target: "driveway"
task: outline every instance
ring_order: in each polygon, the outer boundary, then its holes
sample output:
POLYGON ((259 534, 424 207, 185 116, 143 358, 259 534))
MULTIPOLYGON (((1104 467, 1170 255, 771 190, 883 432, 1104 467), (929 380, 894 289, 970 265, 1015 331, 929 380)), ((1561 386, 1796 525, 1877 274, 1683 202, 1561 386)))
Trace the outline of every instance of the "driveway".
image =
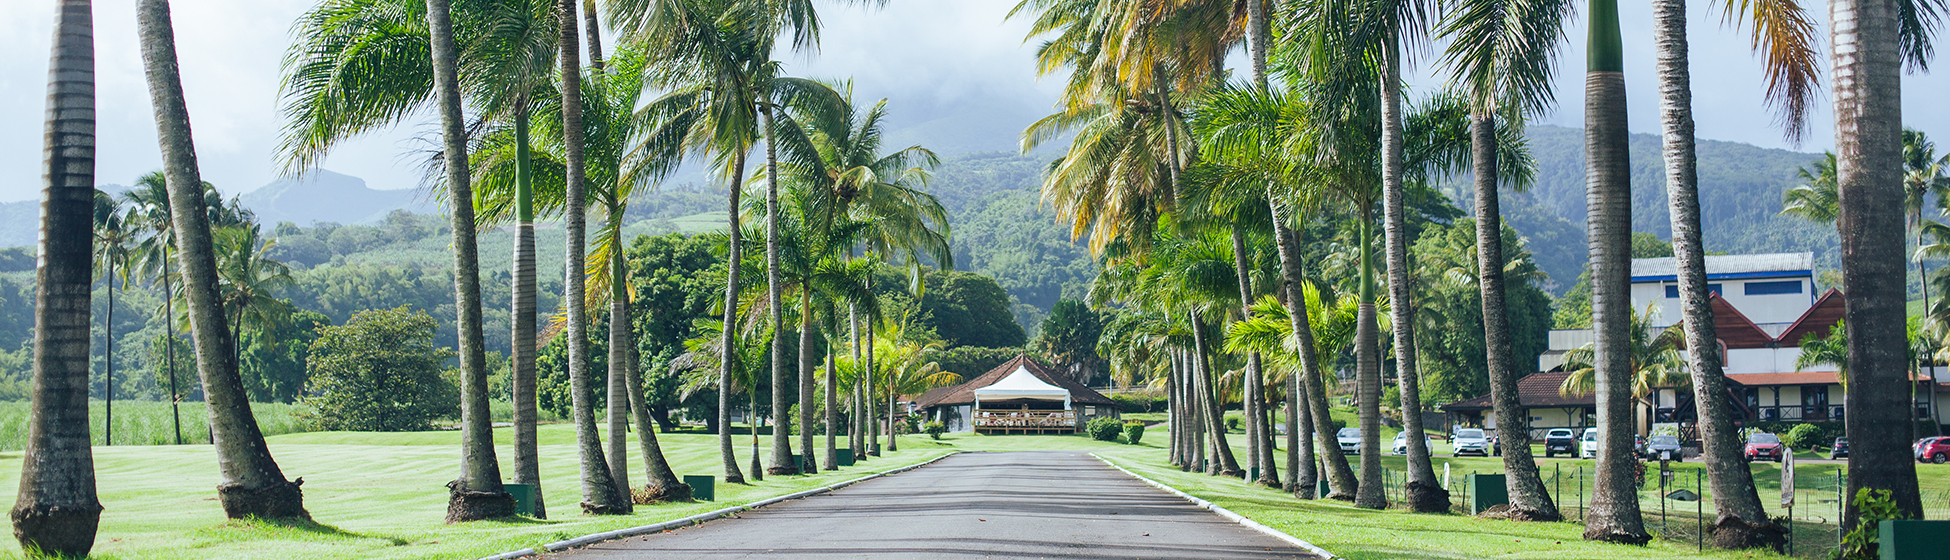
POLYGON ((623 559, 844 558, 909 559, 1037 558, 1087 560, 1165 559, 1314 559, 1319 557, 1277 539, 1242 526, 1143 483, 1078 452, 961 453, 916 470, 863 482, 834 492, 778 504, 685 529, 609 542, 549 557, 567 560, 623 559))

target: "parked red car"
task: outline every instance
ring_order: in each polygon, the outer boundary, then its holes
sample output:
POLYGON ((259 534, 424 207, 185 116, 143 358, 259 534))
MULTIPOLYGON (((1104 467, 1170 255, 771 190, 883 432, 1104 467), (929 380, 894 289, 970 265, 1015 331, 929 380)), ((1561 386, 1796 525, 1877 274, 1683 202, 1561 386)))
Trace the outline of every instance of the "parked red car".
POLYGON ((1749 461, 1765 460, 1778 462, 1782 460, 1787 448, 1777 435, 1766 433, 1754 433, 1748 437, 1744 450, 1745 458, 1749 461))
POLYGON ((1917 444, 1915 453, 1918 461, 1925 461, 1940 464, 1950 462, 1950 438, 1928 438, 1917 444))

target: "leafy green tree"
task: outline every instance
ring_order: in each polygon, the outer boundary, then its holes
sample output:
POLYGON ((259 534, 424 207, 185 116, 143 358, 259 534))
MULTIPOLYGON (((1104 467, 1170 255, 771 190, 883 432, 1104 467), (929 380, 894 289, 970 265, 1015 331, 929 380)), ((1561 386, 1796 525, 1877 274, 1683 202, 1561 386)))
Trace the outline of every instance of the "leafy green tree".
POLYGON ((1080 382, 1088 384, 1096 381, 1099 366, 1104 361, 1096 350, 1104 329, 1102 314, 1090 308, 1080 300, 1066 300, 1058 301, 1042 324, 1034 346, 1042 356, 1066 370, 1080 382))
POLYGON ((1020 347, 1028 341, 1022 326, 1014 321, 1008 294, 991 278, 968 272, 956 271, 932 271, 925 275, 926 288, 921 299, 921 308, 927 318, 923 324, 931 328, 951 346, 1020 347))
POLYGON ((322 430, 363 431, 415 431, 429 429, 436 419, 451 418, 458 412, 460 395, 454 383, 442 376, 442 362, 454 356, 450 349, 436 349, 433 345, 434 318, 425 312, 399 308, 362 311, 345 325, 319 327, 317 339, 311 344, 308 368, 311 375, 300 403, 311 408, 305 414, 322 430))
MULTIPOLYGON (((1446 227, 1429 227, 1411 250, 1417 264, 1417 343, 1428 386, 1424 401, 1435 402, 1473 398, 1489 391, 1488 372, 1479 356, 1484 347, 1480 304, 1477 300, 1475 244, 1472 219, 1461 219, 1446 227)), ((1535 364, 1538 356, 1547 349, 1550 320, 1550 297, 1537 286, 1545 277, 1532 260, 1518 232, 1506 226, 1504 230, 1506 310, 1513 340, 1513 363, 1535 364)))
POLYGON ((302 395, 307 379, 310 345, 318 337, 318 328, 334 324, 331 318, 313 311, 295 310, 273 330, 266 332, 250 331, 241 338, 243 349, 240 363, 247 389, 253 402, 273 402, 292 403, 302 395))

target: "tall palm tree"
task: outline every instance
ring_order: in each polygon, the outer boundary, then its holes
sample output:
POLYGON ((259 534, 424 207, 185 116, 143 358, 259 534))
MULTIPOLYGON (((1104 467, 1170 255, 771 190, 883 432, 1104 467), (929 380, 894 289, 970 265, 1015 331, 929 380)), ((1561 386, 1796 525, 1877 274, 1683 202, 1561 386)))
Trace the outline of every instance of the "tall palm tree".
POLYGON ((167 0, 142 0, 138 5, 138 22, 146 74, 156 118, 178 249, 178 265, 188 302, 191 328, 223 480, 218 489, 221 503, 228 518, 307 518, 300 488, 303 479, 287 481, 270 453, 250 407, 233 349, 237 341, 229 335, 219 290, 220 276, 215 260, 213 236, 197 164, 181 82, 167 0))
POLYGON ((613 515, 629 514, 633 508, 629 493, 614 477, 616 471, 606 458, 594 415, 593 391, 589 379, 589 363, 586 270, 579 257, 586 254, 587 236, 587 166, 577 11, 579 3, 574 0, 559 0, 557 4, 559 80, 565 189, 565 254, 578 258, 566 259, 563 301, 568 349, 568 374, 572 387, 573 412, 584 499, 581 506, 586 514, 613 515))
MULTIPOLYGON (((1904 2, 1886 1, 1837 1, 1831 3, 1834 114, 1836 119, 1836 177, 1843 278, 1850 291, 1846 314, 1851 388, 1847 396, 1847 427, 1851 437, 1849 496, 1869 488, 1892 491, 1898 508, 1908 516, 1920 517, 1923 512, 1913 462, 1909 458, 1905 433, 1880 428, 1911 421, 1905 323, 1904 243, 1902 221, 1889 218, 1902 212, 1901 68, 1907 57, 1912 69, 1927 66, 1928 32, 1918 41, 1904 32, 1903 19, 1917 19, 1918 10, 1901 10, 1904 2)), ((1842 526, 1852 528, 1859 522, 1861 511, 1852 501, 1845 507, 1842 526)), ((1923 17, 1935 20, 1935 10, 1923 17)))
POLYGON ((106 279, 107 305, 104 323, 105 361, 104 391, 105 401, 103 445, 113 445, 114 361, 114 312, 116 289, 115 282, 120 279, 125 290, 129 280, 129 265, 134 257, 131 244, 137 233, 130 221, 134 214, 124 215, 122 206, 113 196, 97 189, 94 196, 93 213, 94 235, 96 246, 95 260, 104 270, 100 278, 106 279))
POLYGON ((173 308, 176 298, 175 293, 171 288, 172 270, 177 266, 171 255, 175 245, 166 180, 161 172, 150 172, 139 178, 134 188, 123 195, 131 206, 127 219, 130 225, 141 232, 132 266, 140 271, 141 276, 153 279, 160 284, 163 295, 163 317, 171 319, 165 321, 165 366, 168 378, 174 440, 177 445, 183 444, 179 405, 183 396, 178 386, 175 348, 177 339, 173 308))
POLYGON ((1585 140, 1591 296, 1595 345, 1593 352, 1599 434, 1594 491, 1583 535, 1585 539, 1641 545, 1652 538, 1645 530, 1638 506, 1637 461, 1632 449, 1631 348, 1633 311, 1630 304, 1630 250, 1631 210, 1629 142, 1617 0, 1592 0, 1590 7, 1586 93, 1585 140))
POLYGON ((89 429, 89 315, 92 279, 92 213, 94 194, 95 94, 92 4, 87 0, 61 0, 58 4, 51 60, 43 166, 44 195, 36 286, 32 408, 16 503, 10 513, 16 537, 26 552, 84 558, 92 548, 102 508, 97 497, 89 429))
MULTIPOLYGON (((1779 547, 1787 534, 1771 521, 1760 503, 1751 472, 1740 454, 1741 444, 1726 398, 1727 388, 1708 295, 1698 192, 1685 0, 1657 0, 1653 3, 1660 89, 1663 150, 1675 261, 1680 288, 1685 340, 1705 465, 1713 488, 1718 519, 1714 543, 1721 548, 1779 547)), ((1812 24, 1789 2, 1752 2, 1756 45, 1780 45, 1786 48, 1769 48, 1770 98, 1781 104, 1789 138, 1798 138, 1817 72, 1812 41, 1812 24)))
POLYGON ((1494 140, 1499 122, 1521 122, 1525 115, 1540 112, 1552 102, 1553 59, 1574 3, 1564 0, 1543 0, 1535 2, 1506 2, 1494 0, 1472 0, 1459 3, 1438 26, 1438 34, 1450 40, 1443 59, 1471 102, 1472 166, 1480 277, 1477 283, 1482 295, 1487 367, 1511 502, 1507 517, 1520 520, 1555 521, 1562 517, 1544 485, 1530 451, 1529 436, 1517 396, 1517 365, 1512 363, 1510 327, 1506 309, 1500 208, 1497 191, 1503 185, 1494 140))
MULTIPOLYGON (((294 310, 290 304, 273 295, 291 287, 293 280, 284 264, 270 258, 268 254, 276 245, 275 241, 263 239, 257 225, 217 228, 214 237, 219 279, 219 294, 233 340, 240 341, 247 325, 260 335, 269 335, 286 323, 294 310)), ((240 353, 233 356, 242 366, 240 353)))

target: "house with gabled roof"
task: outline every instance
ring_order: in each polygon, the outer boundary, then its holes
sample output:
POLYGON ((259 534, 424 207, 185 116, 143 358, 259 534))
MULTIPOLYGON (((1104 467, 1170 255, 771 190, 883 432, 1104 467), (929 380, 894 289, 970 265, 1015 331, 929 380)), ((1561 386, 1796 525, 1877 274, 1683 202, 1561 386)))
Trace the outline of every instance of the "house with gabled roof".
POLYGON ((1120 414, 1115 401, 1064 375, 1055 373, 1025 355, 1019 356, 981 375, 959 385, 932 389, 915 400, 915 409, 928 419, 942 422, 950 431, 995 434, 1068 434, 1081 432, 1087 422, 1098 417, 1119 418, 1120 414))

